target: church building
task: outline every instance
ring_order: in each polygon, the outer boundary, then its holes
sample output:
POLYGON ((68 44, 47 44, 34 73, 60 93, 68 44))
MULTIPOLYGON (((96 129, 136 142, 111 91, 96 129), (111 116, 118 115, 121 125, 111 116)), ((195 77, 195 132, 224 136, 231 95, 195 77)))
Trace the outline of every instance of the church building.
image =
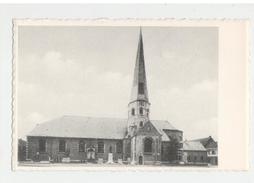
POLYGON ((136 59, 133 82, 130 100, 128 104, 128 117, 125 119, 76 116, 63 116, 37 125, 27 136, 27 159, 37 162, 59 162, 98 163, 110 163, 152 165, 166 163, 176 163, 182 160, 183 135, 182 131, 173 127, 170 122, 163 120, 153 120, 149 118, 151 104, 149 101, 146 76, 144 53, 142 33, 140 30, 136 59))

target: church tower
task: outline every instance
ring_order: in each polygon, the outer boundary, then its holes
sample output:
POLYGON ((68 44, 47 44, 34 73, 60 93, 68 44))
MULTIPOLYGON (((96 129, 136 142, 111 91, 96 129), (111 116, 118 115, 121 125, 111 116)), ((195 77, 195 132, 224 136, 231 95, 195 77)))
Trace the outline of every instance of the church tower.
POLYGON ((145 67, 144 54, 143 45, 142 30, 140 29, 138 46, 136 58, 136 62, 134 72, 134 76, 132 88, 130 101, 128 105, 128 134, 133 135, 137 129, 142 128, 145 124, 145 123, 149 121, 149 112, 150 102, 149 104, 147 85, 145 67))

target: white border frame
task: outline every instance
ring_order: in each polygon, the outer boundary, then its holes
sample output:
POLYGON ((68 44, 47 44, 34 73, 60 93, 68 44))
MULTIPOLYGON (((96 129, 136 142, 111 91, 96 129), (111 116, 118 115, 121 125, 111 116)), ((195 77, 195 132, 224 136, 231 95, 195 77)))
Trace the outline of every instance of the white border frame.
POLYGON ((215 170, 247 170, 249 166, 248 142, 249 138, 248 128, 249 118, 249 74, 248 70, 249 62, 249 22, 246 20, 191 20, 165 19, 16 19, 14 22, 13 68, 13 163, 13 170, 90 170, 95 171, 108 170, 112 171, 133 170, 161 171, 176 170, 215 170), (18 26, 143 26, 166 26, 189 27, 218 27, 219 37, 218 89, 218 159, 218 167, 214 167, 209 169, 205 167, 166 167, 143 166, 145 167, 131 166, 126 167, 118 166, 81 166, 83 165, 72 167, 67 165, 65 166, 31 167, 17 166, 17 131, 18 123, 15 114, 17 110, 17 88, 16 84, 17 76, 16 72, 18 65, 18 49, 16 45, 18 44, 18 26))

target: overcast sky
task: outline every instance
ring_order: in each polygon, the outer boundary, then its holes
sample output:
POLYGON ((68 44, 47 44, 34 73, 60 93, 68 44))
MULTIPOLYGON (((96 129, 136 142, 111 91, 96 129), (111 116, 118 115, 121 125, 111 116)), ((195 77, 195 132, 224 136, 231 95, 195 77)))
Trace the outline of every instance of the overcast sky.
MULTIPOLYGON (((18 81, 18 136, 24 138, 26 134, 34 128, 36 124, 64 115, 79 115, 95 117, 108 117, 127 118, 127 107, 130 97, 139 32, 139 27, 45 27, 19 26, 19 40, 18 81)), ((179 129, 184 131, 184 139, 202 138, 210 135, 217 139, 217 100, 218 66, 218 28, 192 27, 142 27, 149 98, 151 103, 150 114, 150 119, 167 120, 179 129)))

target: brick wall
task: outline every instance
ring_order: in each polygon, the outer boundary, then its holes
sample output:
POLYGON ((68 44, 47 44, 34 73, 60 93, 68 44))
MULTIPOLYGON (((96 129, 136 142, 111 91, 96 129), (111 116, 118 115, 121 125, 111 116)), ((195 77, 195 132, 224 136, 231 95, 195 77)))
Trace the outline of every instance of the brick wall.
POLYGON ((208 161, 207 156, 207 152, 205 151, 184 151, 184 156, 183 158, 185 162, 192 163, 207 163, 208 161))
POLYGON ((161 153, 161 161, 166 162, 173 162, 180 159, 178 157, 179 151, 179 143, 176 141, 171 142, 169 141, 164 141, 166 142, 162 142, 161 153))
MULTIPOLYGON (((116 163, 118 159, 123 159, 125 162, 131 155, 131 151, 130 153, 131 148, 130 139, 121 140, 99 139, 90 139, 68 138, 62 138, 40 137, 32 137, 27 137, 28 155, 28 159, 31 159, 35 161, 48 161, 50 160, 54 162, 61 162, 62 158, 66 157, 70 157, 70 161, 75 161, 82 162, 87 160, 87 150, 91 147, 95 149, 95 158, 96 162, 101 157, 105 163, 108 159, 108 155, 110 146, 112 146, 113 158, 116 163), (69 150, 69 152, 59 152, 59 140, 62 139, 66 141, 66 150, 69 150), (39 139, 46 139, 46 152, 39 152, 39 139), (104 141, 104 153, 98 153, 98 141, 104 141), (85 152, 79 152, 79 140, 83 140, 85 144, 85 152), (123 146, 122 153, 116 153, 116 144, 121 141, 123 146)), ((145 163, 160 161, 173 161, 177 159, 176 155, 177 151, 174 144, 167 142, 162 142, 158 136, 152 136, 153 140, 153 152, 150 154, 144 154, 143 149, 143 141, 146 136, 140 136, 137 140, 138 145, 136 151, 136 161, 141 154, 145 163)))
POLYGON ((95 159, 102 158, 105 163, 108 159, 108 155, 110 147, 111 145, 112 149, 113 157, 114 161, 116 161, 123 158, 123 153, 117 153, 116 150, 116 143, 122 140, 99 139, 90 139, 68 138, 61 138, 39 137, 27 137, 28 147, 28 159, 31 159, 35 161, 43 161, 43 160, 47 161, 50 159, 55 162, 61 162, 62 158, 65 157, 70 157, 70 160, 75 161, 83 161, 87 160, 87 149, 91 147, 95 149, 95 159), (45 139, 46 141, 46 151, 44 152, 39 152, 39 139, 45 139), (60 139, 65 140, 66 144, 66 152, 59 152, 59 141, 60 139), (104 143, 104 153, 98 153, 98 141, 103 141, 104 143), (85 152, 79 152, 79 140, 83 140, 85 144, 85 152))

